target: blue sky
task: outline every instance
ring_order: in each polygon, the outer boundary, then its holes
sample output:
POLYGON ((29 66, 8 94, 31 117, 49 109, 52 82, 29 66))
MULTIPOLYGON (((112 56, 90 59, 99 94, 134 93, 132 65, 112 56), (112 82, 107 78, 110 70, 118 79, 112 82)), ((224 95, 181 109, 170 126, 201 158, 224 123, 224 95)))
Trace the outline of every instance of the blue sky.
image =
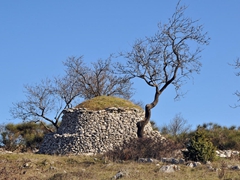
MULTIPOLYGON (((45 78, 64 74, 64 68, 62 63, 67 57, 84 55, 85 61, 89 63, 101 58, 106 58, 112 53, 129 50, 136 39, 155 34, 159 22, 165 23, 174 11, 178 0, 132 0, 128 1, 112 0, 99 1, 95 0, 73 0, 67 1, 59 0, 23 1, 12 0, 6 1, 0 0, 0 82, 1 86, 0 93, 0 123, 20 122, 11 118, 9 110, 13 103, 24 100, 23 85, 28 84, 33 85, 45 78)), ((194 74, 194 80, 189 80, 182 90, 189 92, 178 101, 174 101, 174 89, 171 87, 164 92, 160 98, 159 104, 152 110, 152 119, 159 125, 167 124, 179 113, 194 127, 199 124, 211 122, 226 126, 236 125, 240 127, 240 109, 229 107, 236 103, 237 99, 233 94, 238 88, 240 91, 240 78, 234 75, 235 70, 227 63, 232 63, 240 54, 240 0, 182 0, 182 4, 188 5, 186 15, 195 19, 199 19, 211 38, 210 44, 203 52, 201 61, 203 65, 200 75, 194 74)), ((153 100, 154 90, 150 88, 142 81, 135 81, 136 93, 133 98, 148 103, 153 100)))

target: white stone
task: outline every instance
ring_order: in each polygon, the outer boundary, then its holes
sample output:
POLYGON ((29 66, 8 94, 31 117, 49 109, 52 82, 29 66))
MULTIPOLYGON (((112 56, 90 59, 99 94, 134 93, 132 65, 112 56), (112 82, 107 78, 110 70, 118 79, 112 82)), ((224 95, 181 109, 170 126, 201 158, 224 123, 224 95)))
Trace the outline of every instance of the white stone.
POLYGON ((181 169, 178 167, 180 166, 174 165, 165 165, 161 167, 159 171, 167 173, 171 173, 181 169))

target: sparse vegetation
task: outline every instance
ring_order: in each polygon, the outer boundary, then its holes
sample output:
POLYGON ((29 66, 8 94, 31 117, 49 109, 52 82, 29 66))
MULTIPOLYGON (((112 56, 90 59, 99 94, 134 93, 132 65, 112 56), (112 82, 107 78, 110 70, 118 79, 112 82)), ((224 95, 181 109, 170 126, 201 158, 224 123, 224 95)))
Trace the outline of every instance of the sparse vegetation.
POLYGON ((176 142, 177 143, 181 143, 179 144, 185 145, 189 137, 189 133, 191 132, 191 125, 188 124, 186 119, 184 119, 182 115, 179 113, 175 115, 175 116, 169 123, 164 125, 159 128, 162 135, 168 139, 170 139, 176 142))
MULTIPOLYGON (((168 138, 168 141, 160 143, 147 138, 139 138, 132 140, 128 143, 124 143, 123 147, 117 147, 112 151, 110 151, 103 155, 89 156, 80 155, 78 156, 54 156, 29 153, 22 153, 0 154, 0 169, 1 179, 17 179, 15 180, 36 179, 56 180, 63 179, 95 179, 99 180, 104 179, 110 179, 120 171, 124 170, 128 174, 121 179, 144 179, 170 179, 168 180, 176 179, 180 180, 191 179, 209 179, 214 180, 223 179, 221 180, 231 179, 238 180, 240 176, 240 171, 227 168, 228 165, 240 164, 240 160, 239 156, 228 159, 224 159, 218 158, 214 160, 214 143, 220 148, 221 143, 227 144, 227 139, 236 141, 239 134, 239 128, 232 126, 228 128, 212 123, 208 123, 198 127, 196 131, 190 132, 185 134, 192 146, 193 152, 190 147, 189 149, 191 153, 186 158, 196 161, 201 161, 205 162, 208 160, 212 161, 212 169, 209 169, 207 165, 203 163, 200 167, 191 168, 186 166, 185 164, 178 165, 180 170, 173 173, 164 173, 159 171, 160 167, 167 164, 165 163, 159 162, 157 166, 155 163, 140 163, 136 161, 140 158, 149 158, 160 159, 164 157, 181 157, 180 149, 185 148, 179 139, 183 138, 182 134, 176 134, 175 138, 168 138), (214 136, 214 134, 218 134, 218 136, 214 136)), ((33 126, 25 125, 18 126, 19 132, 29 132, 33 126)), ((122 99, 111 97, 101 97, 104 98, 112 98, 115 102, 122 99)), ((121 108, 123 103, 118 103, 121 108)), ((102 108, 108 107, 104 105, 100 107, 102 108)), ((15 129, 15 126, 9 129, 15 129)), ((226 147, 234 147, 232 146, 223 146, 226 147)), ((184 142, 188 142, 186 138, 184 142)), ((171 137, 172 135, 167 136, 171 137)))
POLYGON ((141 110, 143 109, 140 106, 136 105, 133 103, 131 101, 116 97, 110 96, 99 96, 94 98, 93 98, 86 101, 76 106, 76 108, 86 108, 92 110, 102 110, 110 107, 114 107, 131 108, 135 108, 141 110))
MULTIPOLYGON (((165 164, 163 163, 159 162, 157 166, 155 163, 139 163, 132 160, 117 162, 110 161, 109 159, 102 155, 94 156, 55 156, 23 153, 20 154, 0 154, 0 179, 31 180, 29 179, 40 180, 59 180, 63 179, 76 180, 82 179, 87 180, 102 180, 111 179, 119 171, 126 171, 127 175, 121 179, 128 180, 140 180, 138 179, 147 180, 165 179, 174 180, 176 179, 181 180, 191 179, 208 180, 219 180, 221 176, 224 179, 230 179, 239 180, 240 172, 227 169, 221 170, 220 168, 224 166, 222 160, 212 163, 213 168, 220 170, 218 171, 211 171, 204 164, 198 168, 191 168, 184 165, 180 165, 180 170, 173 173, 164 173, 159 171, 159 168, 165 164)), ((233 162, 229 160, 224 160, 225 164, 239 163, 239 159, 233 162)))
POLYGON ((105 155, 110 159, 114 161, 123 160, 132 160, 136 161, 140 158, 151 158, 160 159, 164 157, 175 157, 176 155, 176 151, 184 147, 172 141, 169 141, 157 142, 150 138, 135 138, 137 139, 133 139, 128 142, 124 143, 123 146, 119 147, 115 147, 115 149, 106 153, 105 155))
POLYGON ((200 127, 205 131, 206 135, 217 148, 217 149, 224 150, 228 149, 240 151, 240 128, 235 127, 237 126, 232 126, 228 127, 222 126, 218 124, 212 123, 206 123, 202 125, 198 127, 200 127), (217 133, 217 137, 216 135, 217 133))
POLYGON ((191 125, 188 124, 186 119, 184 119, 182 115, 180 114, 182 113, 177 113, 179 114, 176 114, 174 118, 168 123, 170 124, 165 125, 160 128, 160 131, 164 133, 164 134, 168 134, 172 136, 176 136, 175 137, 180 134, 189 133, 191 129, 191 125))

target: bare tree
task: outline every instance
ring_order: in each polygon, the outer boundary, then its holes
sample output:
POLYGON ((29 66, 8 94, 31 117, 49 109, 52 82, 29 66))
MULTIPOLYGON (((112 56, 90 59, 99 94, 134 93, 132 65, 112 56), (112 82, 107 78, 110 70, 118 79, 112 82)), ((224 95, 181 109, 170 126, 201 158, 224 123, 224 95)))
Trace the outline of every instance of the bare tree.
MULTIPOLYGON (((114 75, 111 67, 111 63, 110 59, 106 60, 107 61, 100 60, 93 64, 93 68, 90 68, 84 64, 82 56, 78 58, 72 57, 67 59, 64 63, 66 68, 66 72, 63 77, 53 78, 52 80, 48 79, 43 80, 38 84, 32 86, 28 85, 24 86, 25 90, 26 100, 21 101, 13 104, 13 107, 9 110, 14 118, 18 118, 24 121, 45 122, 45 121, 53 125, 57 130, 63 113, 63 109, 70 108, 75 105, 76 101, 84 99, 89 99, 93 97, 104 95, 110 96, 117 96, 121 97, 130 98, 132 94, 131 90, 131 82, 119 76, 114 75)), ((48 126, 44 126, 50 130, 48 126)))
POLYGON ((180 114, 176 114, 174 118, 171 120, 169 124, 162 127, 161 130, 165 133, 170 134, 174 136, 179 135, 177 134, 188 133, 191 129, 191 125, 189 125, 187 124, 187 120, 183 118, 181 114, 179 113, 180 114))
POLYGON ((111 66, 111 58, 109 58, 105 60, 100 59, 96 62, 93 62, 92 65, 93 68, 90 68, 85 65, 83 61, 83 57, 75 58, 76 57, 71 57, 63 64, 67 67, 67 71, 68 76, 73 78, 73 79, 77 80, 79 88, 81 89, 81 93, 84 99, 91 99, 91 98, 104 95, 109 96, 116 96, 121 97, 126 99, 130 99, 133 93, 132 90, 132 84, 129 79, 127 79, 121 76, 117 76, 114 72, 112 67, 111 66))
POLYGON ((25 90, 24 92, 26 97, 26 100, 18 102, 13 104, 13 106, 10 110, 11 114, 12 114, 13 118, 18 118, 23 120, 24 121, 31 121, 38 122, 47 121, 54 125, 57 129, 58 127, 58 123, 59 119, 56 118, 55 120, 49 117, 49 113, 50 115, 56 108, 57 101, 55 89, 51 80, 47 79, 45 79, 40 82, 40 83, 33 86, 27 85, 24 86, 25 90))
MULTIPOLYGON (((229 64, 234 67, 234 69, 238 70, 238 72, 234 73, 237 75, 235 76, 240 76, 240 70, 239 72, 240 66, 240 58, 237 58, 234 63, 235 64, 229 64)), ((240 102, 240 93, 237 89, 234 94, 235 95, 237 96, 238 100, 237 99, 238 103, 240 102)), ((240 106, 239 104, 236 104, 233 106, 230 107, 236 108, 240 106)))
POLYGON ((203 26, 198 24, 198 20, 195 21, 190 18, 183 16, 187 6, 180 6, 180 0, 176 7, 176 9, 171 18, 169 18, 168 23, 164 24, 159 23, 158 27, 159 29, 155 35, 151 37, 147 37, 144 39, 137 40, 133 46, 131 51, 125 53, 121 53, 120 56, 126 58, 126 64, 118 63, 118 72, 130 79, 135 78, 139 78, 145 81, 146 84, 154 88, 155 88, 154 100, 145 106, 145 119, 137 124, 138 130, 138 137, 143 137, 145 125, 149 122, 151 115, 151 109, 155 107, 158 103, 159 97, 169 85, 174 85, 176 92, 176 98, 182 95, 181 94, 180 90, 186 79, 190 78, 193 72, 199 72, 201 67, 200 54, 203 49, 199 48, 203 45, 208 45, 210 39, 207 37, 207 33, 203 33, 203 26))

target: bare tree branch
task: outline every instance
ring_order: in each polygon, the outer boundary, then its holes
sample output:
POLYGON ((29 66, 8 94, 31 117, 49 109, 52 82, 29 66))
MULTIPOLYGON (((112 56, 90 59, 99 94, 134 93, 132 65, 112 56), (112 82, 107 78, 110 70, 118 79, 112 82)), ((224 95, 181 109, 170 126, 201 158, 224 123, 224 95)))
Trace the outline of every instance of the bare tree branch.
POLYGON ((69 58, 65 64, 67 68, 67 74, 71 77, 76 79, 78 83, 78 86, 81 90, 81 94, 84 99, 90 99, 94 97, 102 95, 124 97, 122 98, 129 99, 132 95, 132 84, 130 80, 126 79, 120 75, 118 76, 114 73, 113 68, 111 65, 111 57, 105 60, 100 59, 96 62, 92 62, 92 68, 87 67, 83 62, 82 57, 78 58, 72 57, 70 58, 69 58), (73 67, 72 64, 76 64, 73 67))
POLYGON ((128 80, 121 76, 117 76, 114 72, 111 66, 111 62, 110 58, 104 61, 100 60, 92 64, 93 67, 91 68, 85 65, 83 61, 83 56, 78 57, 69 57, 64 63, 65 68, 66 66, 65 75, 60 77, 56 77, 52 80, 46 79, 42 81, 38 84, 32 86, 28 85, 24 86, 25 90, 26 100, 21 101, 14 104, 10 111, 13 117, 14 118, 18 118, 24 121, 28 121, 41 122, 45 121, 53 125, 57 129, 58 129, 64 109, 70 108, 75 105, 75 101, 85 99, 89 99, 94 97, 103 95, 112 96, 116 96, 123 97, 127 99, 131 98, 132 94, 132 83, 128 80))
MULTIPOLYGON (((234 74, 237 76, 240 76, 240 70, 239 72, 240 66, 240 58, 237 58, 234 62, 233 64, 228 64, 232 66, 233 66, 235 70, 236 70, 238 71, 234 74)), ((235 104, 232 106, 229 107, 236 108, 240 107, 240 103, 239 105, 240 99, 240 93, 237 89, 234 93, 235 96, 237 96, 238 101, 237 99, 237 104, 235 104)))

